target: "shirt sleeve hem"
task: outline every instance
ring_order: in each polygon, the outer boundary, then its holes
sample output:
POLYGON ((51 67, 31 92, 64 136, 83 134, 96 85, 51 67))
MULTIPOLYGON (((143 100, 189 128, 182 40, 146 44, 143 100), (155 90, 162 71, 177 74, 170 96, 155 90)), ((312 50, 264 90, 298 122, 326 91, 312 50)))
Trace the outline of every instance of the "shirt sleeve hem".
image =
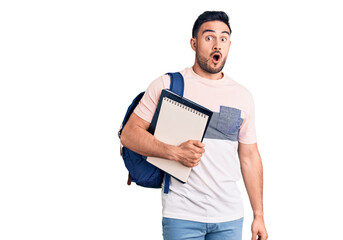
POLYGON ((257 140, 248 141, 242 140, 238 140, 239 143, 248 144, 253 144, 257 143, 257 140))
POLYGON ((140 111, 136 108, 134 111, 134 112, 137 116, 150 123, 151 123, 151 119, 146 116, 140 111))

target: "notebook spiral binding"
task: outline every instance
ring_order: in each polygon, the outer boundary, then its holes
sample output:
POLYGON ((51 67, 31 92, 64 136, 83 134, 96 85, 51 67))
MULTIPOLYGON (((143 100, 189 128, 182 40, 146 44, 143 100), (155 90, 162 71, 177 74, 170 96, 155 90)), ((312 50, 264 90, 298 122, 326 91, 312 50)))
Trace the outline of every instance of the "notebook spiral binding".
POLYGON ((166 101, 170 103, 179 107, 181 107, 187 110, 200 116, 204 118, 207 118, 208 116, 200 112, 195 110, 180 103, 166 97, 165 98, 164 96, 163 101, 166 101))

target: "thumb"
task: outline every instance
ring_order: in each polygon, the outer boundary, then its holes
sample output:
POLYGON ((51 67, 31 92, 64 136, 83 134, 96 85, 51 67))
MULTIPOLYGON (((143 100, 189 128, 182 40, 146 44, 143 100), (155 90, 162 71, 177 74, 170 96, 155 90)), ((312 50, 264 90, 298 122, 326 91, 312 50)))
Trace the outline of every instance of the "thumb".
POLYGON ((194 140, 196 141, 193 141, 193 144, 198 147, 205 147, 205 143, 204 145, 201 141, 197 140, 194 140))

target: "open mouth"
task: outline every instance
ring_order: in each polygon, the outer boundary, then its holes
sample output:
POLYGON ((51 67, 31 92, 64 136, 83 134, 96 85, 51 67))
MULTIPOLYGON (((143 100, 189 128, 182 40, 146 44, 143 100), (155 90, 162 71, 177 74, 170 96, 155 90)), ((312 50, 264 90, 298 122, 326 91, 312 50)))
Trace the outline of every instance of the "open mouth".
POLYGON ((212 57, 214 63, 218 63, 221 57, 222 56, 218 53, 215 53, 212 57))

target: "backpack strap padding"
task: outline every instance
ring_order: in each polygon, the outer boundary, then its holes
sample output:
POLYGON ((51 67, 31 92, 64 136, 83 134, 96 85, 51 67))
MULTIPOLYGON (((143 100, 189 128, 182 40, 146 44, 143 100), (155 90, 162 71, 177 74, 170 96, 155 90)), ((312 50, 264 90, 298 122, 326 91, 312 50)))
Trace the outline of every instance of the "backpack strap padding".
MULTIPOLYGON (((178 72, 174 73, 167 73, 170 77, 170 90, 175 93, 181 96, 183 96, 184 92, 184 79, 182 75, 178 72)), ((167 194, 168 194, 169 190, 170 180, 170 174, 166 173, 165 174, 164 193, 167 194)))
POLYGON ((175 73, 167 73, 170 77, 171 82, 170 83, 170 90, 175 93, 181 96, 183 96, 184 90, 184 79, 181 73, 177 72, 175 73))

